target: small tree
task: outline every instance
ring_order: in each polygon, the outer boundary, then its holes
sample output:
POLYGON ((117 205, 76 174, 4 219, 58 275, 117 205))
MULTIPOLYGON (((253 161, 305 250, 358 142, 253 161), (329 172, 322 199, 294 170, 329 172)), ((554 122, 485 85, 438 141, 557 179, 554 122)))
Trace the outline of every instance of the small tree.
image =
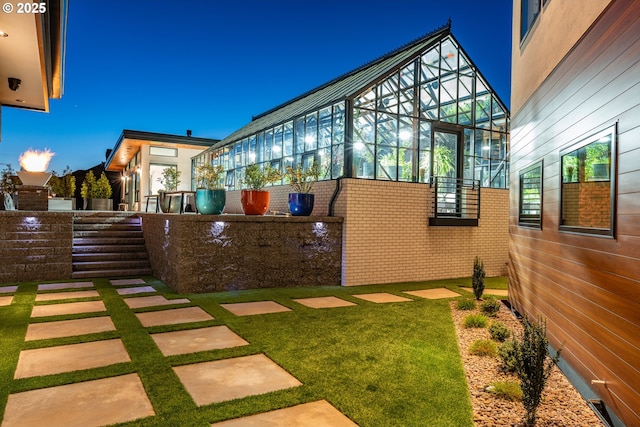
POLYGON ((112 189, 109 181, 104 172, 102 172, 101 176, 97 181, 95 187, 94 185, 93 197, 99 199, 109 199, 112 194, 112 189))
POLYGON ((0 184, 0 191, 5 193, 12 194, 15 190, 15 185, 19 182, 15 182, 20 178, 12 178, 15 176, 15 172, 12 167, 11 164, 7 164, 5 168, 0 173, 1 177, 0 184))
POLYGON ((474 260, 474 265, 472 279, 472 285, 474 293, 477 300, 480 300, 485 288, 484 282, 485 276, 485 272, 483 262, 476 256, 474 260))
POLYGON ((162 177, 157 180, 165 187, 165 191, 171 192, 172 191, 177 191, 178 186, 181 182, 179 178, 181 174, 181 171, 178 171, 176 167, 169 167, 162 170, 162 177))
POLYGON ((294 168, 288 165, 284 176, 288 181, 294 192, 303 194, 312 193, 313 187, 319 178, 320 172, 317 162, 314 162, 312 166, 304 170, 301 164, 294 168))
POLYGON ((93 171, 90 170, 86 175, 83 182, 81 186, 81 194, 82 198, 87 199, 94 198, 93 193, 94 195, 94 188, 97 184, 97 181, 93 171))
POLYGON ((52 193, 59 197, 65 197, 67 198, 75 196, 76 186, 76 178, 71 174, 71 170, 68 165, 63 172, 61 177, 58 176, 55 171, 52 171, 52 176, 49 183, 52 193))
POLYGON ((214 190, 215 189, 222 189, 224 188, 220 180, 221 176, 224 172, 223 166, 219 165, 214 166, 210 164, 204 164, 196 168, 196 176, 197 188, 202 189, 214 190))
POLYGON ((515 362, 515 371, 520 380, 522 392, 522 400, 526 413, 525 426, 535 426, 537 411, 541 401, 542 394, 554 364, 558 362, 561 350, 558 350, 555 356, 549 357, 548 341, 546 335, 546 322, 541 318, 535 323, 529 322, 526 317, 523 322, 524 329, 521 341, 513 338, 515 362))
POLYGON ((249 190, 258 191, 262 191, 267 184, 271 184, 281 179, 283 175, 276 169, 267 164, 262 169, 259 165, 254 163, 249 165, 245 168, 244 177, 240 182, 245 185, 246 185, 249 190))

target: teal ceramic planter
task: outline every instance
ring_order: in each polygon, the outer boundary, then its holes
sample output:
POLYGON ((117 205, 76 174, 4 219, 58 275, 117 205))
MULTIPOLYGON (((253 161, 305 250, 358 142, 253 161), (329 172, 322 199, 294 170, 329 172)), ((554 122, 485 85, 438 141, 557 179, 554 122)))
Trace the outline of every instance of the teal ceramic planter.
POLYGON ((226 202, 226 191, 223 189, 216 189, 212 190, 204 189, 197 189, 195 196, 196 205, 198 213, 205 215, 217 215, 223 212, 226 202))

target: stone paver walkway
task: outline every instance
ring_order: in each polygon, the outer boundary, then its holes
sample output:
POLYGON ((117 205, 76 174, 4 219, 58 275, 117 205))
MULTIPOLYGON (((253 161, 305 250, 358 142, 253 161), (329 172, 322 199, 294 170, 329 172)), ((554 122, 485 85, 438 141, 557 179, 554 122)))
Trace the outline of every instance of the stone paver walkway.
POLYGON ((156 296, 139 297, 129 298, 125 298, 125 302, 129 307, 133 309, 138 308, 159 306, 181 304, 190 302, 187 298, 175 299, 170 300, 161 295, 156 296))
POLYGON ((78 302, 57 304, 39 305, 33 307, 31 317, 43 317, 60 315, 77 314, 107 311, 102 301, 88 301, 86 302, 78 302))
POLYGON ((141 287, 134 287, 117 289, 117 293, 121 295, 129 295, 133 294, 146 293, 155 292, 154 288, 150 286, 143 286, 141 287))
POLYGON ((108 340, 27 350, 23 350, 20 354, 14 378, 23 378, 46 375, 100 367, 130 361, 129 356, 122 342, 118 339, 108 340))
POLYGON ((9 396, 5 411, 2 427, 99 427, 156 415, 137 373, 122 376, 90 381, 11 394, 9 396))
POLYGON ((369 294, 356 294, 351 296, 371 302, 380 303, 405 302, 414 301, 411 299, 388 293, 371 293, 369 294))
POLYGON ((315 308, 332 308, 352 306, 358 305, 357 304, 332 296, 327 297, 315 297, 309 298, 293 299, 297 302, 308 307, 315 308))
POLYGON ((41 294, 37 295, 35 300, 36 302, 49 301, 54 301, 68 299, 73 299, 86 298, 99 297, 98 291, 94 290, 86 290, 84 291, 74 291, 60 292, 41 294))
POLYGON ((66 337, 97 333, 117 330, 110 317, 102 316, 104 317, 96 317, 81 319, 51 322, 33 323, 28 326, 25 341, 30 341, 66 337))
POLYGON ((219 402, 295 387, 302 385, 299 381, 266 356, 262 354, 174 367, 173 369, 198 406, 219 402))
POLYGON ((141 313, 136 313, 136 315, 143 326, 148 327, 186 323, 214 320, 214 317, 198 307, 188 307, 186 308, 179 308, 141 313))
POLYGON ((142 279, 138 278, 135 278, 131 279, 111 279, 110 282, 113 286, 122 286, 131 285, 146 284, 146 282, 142 279))
POLYGON ((233 303, 229 304, 219 304, 225 309, 238 316, 256 315, 291 311, 292 310, 273 301, 261 301, 259 302, 233 303))
POLYGON ((90 288, 94 287, 93 282, 71 282, 69 283, 64 283, 42 284, 38 285, 38 291, 49 290, 77 289, 78 288, 90 288))
POLYGON ((213 327, 187 330, 153 334, 152 338, 164 356, 183 354, 248 345, 249 343, 233 332, 226 326, 215 326, 213 327))
MULTIPOLYGON (((130 421, 156 415, 138 373, 117 376, 9 394, 1 427, 34 427, 38 426, 95 427, 130 421)), ((178 331, 150 333, 150 337, 165 357, 246 346, 251 344, 225 325, 203 326, 196 323, 217 321, 214 317, 200 307, 170 307, 179 304, 192 304, 188 298, 167 299, 162 295, 135 296, 142 293, 157 293, 156 289, 139 278, 110 280, 116 292, 131 310, 146 308, 155 311, 131 312, 140 322, 140 328, 181 325, 178 331)), ((194 363, 170 367, 198 406, 247 397, 302 386, 300 381, 264 354, 253 355, 194 363)), ((25 341, 33 342, 78 337, 86 341, 91 335, 118 330, 103 301, 57 302, 61 300, 100 297, 92 282, 39 284, 31 314, 32 321, 26 328, 25 341), (68 320, 48 320, 46 317, 83 314, 83 318, 68 320)), ((103 367, 121 363, 129 364, 132 359, 121 339, 114 338, 70 344, 57 345, 21 350, 13 378, 22 379, 103 367)), ((325 400, 321 400, 212 424, 216 427, 270 427, 281 426, 314 427, 318 426, 349 427, 358 426, 325 400)), ((295 310, 273 301, 218 304, 236 316, 248 316, 290 312, 295 310)), ((296 303, 316 309, 355 306, 359 304, 333 296, 291 299, 296 303)), ((351 295, 361 300, 376 303, 412 302, 416 300, 384 292, 351 295)), ((404 292, 418 297, 431 299, 458 297, 458 293, 442 288, 404 292)), ((0 293, 9 294, 17 292, 18 286, 0 287, 0 293)), ((1 295, 0 306, 12 303, 14 295, 1 295)))
POLYGON ((211 427, 280 427, 284 426, 307 427, 319 427, 323 426, 332 427, 357 427, 357 425, 325 400, 323 400, 294 406, 282 409, 212 424, 211 427))
POLYGON ((404 291, 404 293, 428 299, 440 299, 458 297, 462 295, 445 288, 435 288, 431 289, 412 291, 404 291))

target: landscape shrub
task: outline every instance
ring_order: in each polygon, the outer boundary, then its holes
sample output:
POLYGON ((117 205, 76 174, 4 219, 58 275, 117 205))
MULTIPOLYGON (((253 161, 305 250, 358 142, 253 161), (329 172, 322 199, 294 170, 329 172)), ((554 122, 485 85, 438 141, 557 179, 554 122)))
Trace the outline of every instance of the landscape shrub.
POLYGON ((496 343, 490 340, 485 339, 481 339, 473 342, 468 351, 472 354, 480 356, 496 356, 498 351, 496 343))
POLYGON ((488 320, 486 316, 479 314, 471 314, 466 316, 464 320, 464 328, 483 328, 487 326, 488 320))
POLYGON ((474 259, 474 263, 472 279, 472 284, 474 295, 477 300, 481 300, 480 299, 483 293, 485 287, 484 283, 485 275, 485 271, 483 263, 477 256, 474 259))
POLYGON ((472 299, 461 299, 457 301, 457 305, 456 306, 458 310, 472 310, 476 308, 476 302, 472 299))
POLYGON ((512 339, 501 344, 498 350, 498 353, 503 363, 503 369, 507 372, 515 372, 517 363, 515 352, 516 352, 516 342, 512 339))
POLYGON ((481 304, 480 308, 481 312, 489 316, 494 317, 496 316, 500 308, 501 304, 499 300, 494 297, 487 297, 481 304))
POLYGON ((523 321, 523 334, 521 340, 514 340, 515 346, 516 374, 520 380, 520 384, 523 394, 522 399, 526 414, 524 426, 535 426, 537 411, 542 397, 542 393, 551 374, 553 366, 558 362, 560 355, 560 350, 551 358, 549 354, 549 344, 546 335, 546 322, 541 318, 536 322, 530 322, 526 317, 523 321))
POLYGON ((518 401, 522 399, 522 391, 518 382, 511 380, 507 380, 503 381, 498 381, 491 383, 490 387, 487 388, 487 391, 500 397, 506 400, 514 401, 518 401))
POLYGON ((488 329, 492 339, 497 340, 495 341, 503 342, 511 336, 510 330, 500 321, 495 321, 497 322, 492 322, 488 329))

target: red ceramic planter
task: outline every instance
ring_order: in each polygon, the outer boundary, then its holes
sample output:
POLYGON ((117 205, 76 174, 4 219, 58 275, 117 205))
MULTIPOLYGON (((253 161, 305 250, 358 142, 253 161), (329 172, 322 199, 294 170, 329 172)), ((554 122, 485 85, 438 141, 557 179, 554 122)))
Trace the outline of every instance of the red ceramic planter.
POLYGON ((264 215, 268 210, 270 199, 270 193, 267 191, 243 190, 241 192, 241 202, 244 214, 247 215, 264 215))

